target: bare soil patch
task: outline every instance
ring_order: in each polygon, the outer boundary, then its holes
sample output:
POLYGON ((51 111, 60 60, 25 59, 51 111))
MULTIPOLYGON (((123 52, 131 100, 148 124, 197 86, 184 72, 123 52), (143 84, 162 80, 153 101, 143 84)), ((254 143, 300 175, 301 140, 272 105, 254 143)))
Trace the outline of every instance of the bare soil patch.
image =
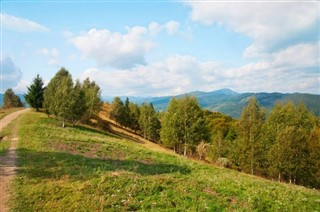
MULTIPOLYGON (((9 207, 8 207, 7 203, 10 198, 10 191, 9 191, 11 184, 11 182, 16 173, 17 168, 16 164, 17 158, 16 149, 18 141, 17 132, 17 126, 14 126, 13 133, 11 136, 9 149, 6 155, 2 156, 0 156, 0 211, 3 212, 9 211, 9 207)), ((29 109, 24 109, 26 110, 20 110, 16 112, 10 114, 6 116, 2 119, 0 121, 0 131, 8 125, 8 124, 19 116, 23 113, 24 113, 29 109)))

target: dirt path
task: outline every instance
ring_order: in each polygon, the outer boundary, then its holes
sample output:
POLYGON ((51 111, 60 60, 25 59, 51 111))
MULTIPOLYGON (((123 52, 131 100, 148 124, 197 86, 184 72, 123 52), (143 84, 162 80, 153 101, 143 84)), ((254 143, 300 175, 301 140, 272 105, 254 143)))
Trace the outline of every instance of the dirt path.
MULTIPOLYGON (((16 148, 18 140, 17 135, 17 127, 15 126, 13 130, 13 132, 12 136, 10 140, 10 146, 8 151, 6 155, 2 156, 0 156, 0 212, 5 212, 10 210, 6 204, 10 197, 8 191, 11 182, 16 172, 16 160, 17 162, 16 148)), ((4 128, 12 121, 22 114, 29 110, 28 109, 24 109, 10 114, 0 120, 0 132, 4 128)))

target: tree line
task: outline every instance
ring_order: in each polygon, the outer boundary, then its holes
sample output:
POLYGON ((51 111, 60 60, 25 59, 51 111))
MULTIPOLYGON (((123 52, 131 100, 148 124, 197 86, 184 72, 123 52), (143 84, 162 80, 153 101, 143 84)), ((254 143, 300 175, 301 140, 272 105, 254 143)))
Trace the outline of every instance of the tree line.
POLYGON ((160 138, 160 113, 156 112, 154 108, 152 103, 144 103, 140 105, 130 102, 128 97, 124 102, 118 97, 115 97, 111 103, 111 107, 110 118, 115 120, 117 122, 123 127, 132 129, 136 133, 141 134, 144 138, 155 142, 159 142, 160 138))
MULTIPOLYGON (((26 101, 30 107, 34 108, 37 111, 42 110, 49 115, 53 115, 62 121, 62 127, 65 127, 65 122, 70 122, 74 123, 78 121, 88 122, 100 111, 102 104, 100 87, 93 81, 88 78, 81 82, 78 79, 74 82, 69 71, 62 67, 50 81, 45 88, 42 78, 38 75, 34 78, 30 86, 27 87, 28 91, 24 96, 26 101)), ((4 100, 6 102, 6 93, 4 100)), ((10 88, 9 91, 13 91, 10 88)))
POLYGON ((150 140, 160 143, 169 148, 173 149, 176 153, 208 160, 218 164, 252 174, 281 181, 320 188, 320 119, 314 115, 302 104, 295 105, 291 102, 285 103, 279 103, 267 114, 265 109, 261 107, 255 98, 251 98, 247 106, 243 108, 241 118, 237 120, 223 114, 202 109, 196 98, 191 96, 186 96, 182 98, 172 98, 165 112, 156 112, 151 104, 144 103, 140 105, 131 103, 128 98, 123 102, 118 96, 113 100, 110 116, 125 128, 130 128, 150 140))

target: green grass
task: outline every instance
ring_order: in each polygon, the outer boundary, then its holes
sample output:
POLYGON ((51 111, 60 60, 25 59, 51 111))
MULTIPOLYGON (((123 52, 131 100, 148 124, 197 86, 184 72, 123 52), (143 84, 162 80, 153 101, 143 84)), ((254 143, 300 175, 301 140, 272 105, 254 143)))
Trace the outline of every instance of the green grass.
MULTIPOLYGON (((8 149, 9 149, 10 143, 10 136, 11 136, 14 124, 15 123, 12 123, 8 125, 10 126, 5 127, 1 132, 0 130, 0 156, 5 155, 8 149)), ((11 113, 15 112, 24 108, 20 108, 14 107, 15 108, 2 109, 1 107, 0 112, 0 120, 11 113)))
POLYGON ((4 138, 1 138, 0 143, 0 156, 6 154, 6 153, 9 148, 9 140, 4 137, 3 136, 2 132, 1 134, 0 132, 0 137, 2 137, 4 138))
POLYGON ((8 125, 1 131, 0 132, 0 156, 5 155, 7 152, 10 146, 10 140, 13 135, 13 132, 15 128, 16 124, 16 120, 15 120, 8 125))
POLYGON ((49 119, 44 115, 37 113, 31 112, 19 117, 19 170, 14 182, 14 193, 12 203, 12 211, 166 211, 320 211, 320 192, 302 187, 274 182, 230 170, 199 163, 179 156, 175 156, 153 151, 145 148, 141 144, 126 140, 110 134, 86 127, 75 127, 69 126, 64 129, 60 128, 61 123, 53 119, 49 119))

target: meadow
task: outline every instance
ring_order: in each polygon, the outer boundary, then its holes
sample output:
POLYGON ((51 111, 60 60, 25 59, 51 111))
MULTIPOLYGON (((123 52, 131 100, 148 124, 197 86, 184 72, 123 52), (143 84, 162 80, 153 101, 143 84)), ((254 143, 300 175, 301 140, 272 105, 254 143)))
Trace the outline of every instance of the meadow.
POLYGON ((13 211, 157 211, 320 211, 320 191, 299 186, 280 183, 200 162, 183 157, 149 149, 141 142, 132 140, 86 126, 69 125, 63 129, 59 120, 48 118, 44 113, 29 112, 17 119, 19 140, 18 149, 18 162, 19 170, 13 182, 11 207, 13 211))

